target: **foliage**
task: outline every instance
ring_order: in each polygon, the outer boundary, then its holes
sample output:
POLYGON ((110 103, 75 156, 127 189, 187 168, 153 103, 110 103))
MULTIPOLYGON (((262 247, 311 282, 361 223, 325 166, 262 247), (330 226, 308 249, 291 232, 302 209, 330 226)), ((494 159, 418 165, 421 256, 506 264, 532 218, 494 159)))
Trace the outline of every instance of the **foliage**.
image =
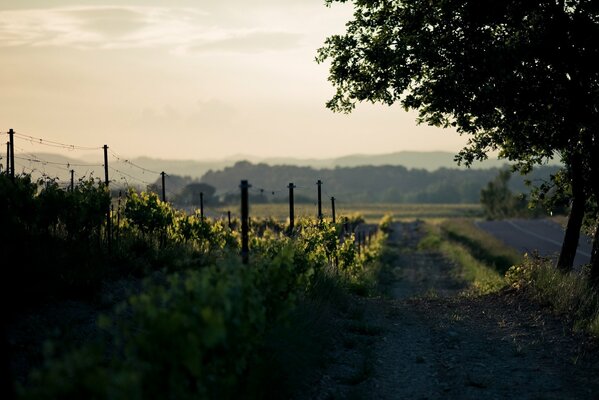
POLYGON ((577 117, 593 112, 589 96, 597 85, 591 67, 597 46, 589 43, 587 38, 597 32, 598 26, 594 18, 598 10, 589 1, 571 1, 566 8, 562 2, 539 1, 522 3, 499 1, 490 6, 478 2, 445 0, 439 1, 418 0, 407 2, 355 2, 354 19, 347 23, 347 33, 328 38, 318 54, 317 61, 331 60, 330 80, 338 89, 327 107, 340 111, 352 111, 357 101, 379 102, 390 105, 396 102, 419 111, 420 121, 436 126, 455 127, 459 132, 472 135, 469 144, 459 156, 468 163, 486 157, 486 152, 499 148, 505 157, 530 164, 552 156, 554 151, 565 151, 577 142, 570 140, 574 104, 588 98, 588 106, 578 110, 577 117))
POLYGON ((128 193, 124 213, 125 218, 129 221, 130 226, 136 228, 140 233, 152 235, 160 231, 163 231, 174 222, 174 213, 171 207, 166 203, 161 201, 156 193, 146 192, 138 193, 131 189, 128 193))
POLYGON ((481 190, 480 200, 484 211, 485 216, 489 219, 500 219, 514 217, 529 217, 538 216, 541 212, 540 208, 528 200, 522 195, 514 195, 507 185, 511 177, 511 173, 508 169, 499 172, 496 178, 487 184, 487 187, 481 190))
POLYGON ((139 256, 153 250, 192 249, 174 256, 179 259, 186 254, 214 254, 212 258, 201 260, 191 258, 164 278, 146 280, 143 290, 120 305, 110 314, 98 321, 104 333, 95 341, 63 353, 49 355, 43 368, 33 373, 27 386, 20 388, 21 398, 43 398, 233 398, 246 397, 253 378, 252 368, 267 360, 269 346, 266 341, 273 329, 287 323, 302 299, 310 298, 318 290, 325 276, 334 276, 337 281, 349 288, 358 287, 376 258, 385 237, 382 231, 371 244, 358 251, 353 236, 341 237, 340 227, 326 220, 300 219, 291 237, 285 235, 281 225, 272 221, 253 221, 250 265, 241 264, 237 255, 239 247, 238 237, 221 221, 202 220, 198 214, 188 215, 176 212, 152 194, 130 192, 123 214, 120 250, 124 255, 131 254, 130 239, 146 244, 139 256), (155 240, 155 235, 164 236, 162 241, 155 240))
POLYGON ((2 220, 7 222, 11 227, 10 231, 19 231, 30 234, 56 234, 66 239, 77 240, 88 236, 100 226, 104 220, 109 206, 108 191, 94 179, 80 180, 78 185, 71 191, 64 191, 55 179, 41 179, 36 183, 32 182, 30 175, 16 176, 14 183, 7 175, 1 174, 0 179, 0 193, 2 193, 2 212, 6 214, 2 220))
MULTIPOLYGON (((468 0, 354 1, 354 19, 346 24, 346 34, 330 36, 318 53, 317 62, 330 61, 329 79, 337 89, 327 106, 336 111, 350 112, 360 101, 380 102, 389 105, 400 103, 404 108, 419 110, 419 121, 435 126, 455 128, 459 133, 469 135, 469 141, 455 159, 468 165, 486 158, 488 152, 498 150, 501 157, 516 162, 515 167, 524 172, 558 155, 565 164, 573 194, 573 217, 565 236, 560 267, 571 268, 572 250, 576 245, 586 199, 596 204, 599 197, 599 141, 597 126, 598 77, 595 59, 599 51, 598 42, 589 40, 599 33, 599 7, 597 2, 586 0, 558 1, 495 1, 491 4, 468 0)), ((599 281, 599 236, 594 236, 593 279, 599 281)), ((330 4, 347 0, 327 0, 330 4)), ((598 221, 596 210, 591 220, 598 221)))
POLYGON ((0 174, 0 216, 4 224, 0 238, 0 249, 3 254, 10 254, 13 260, 18 260, 19 268, 11 268, 6 271, 6 281, 11 283, 6 288, 9 298, 15 300, 12 312, 18 312, 18 308, 33 304, 50 296, 67 296, 74 293, 85 293, 100 285, 102 277, 109 275, 111 271, 102 266, 105 256, 101 243, 101 236, 110 200, 105 187, 92 179, 80 181, 78 186, 71 191, 64 191, 55 180, 49 179, 32 182, 30 175, 15 176, 14 181, 5 174, 0 174))
POLYGON ((521 261, 521 255, 515 250, 509 247, 493 236, 475 226, 472 220, 462 219, 449 219, 440 223, 440 232, 448 239, 458 243, 466 247, 473 257, 498 271, 501 275, 512 266, 521 261))
POLYGON ((576 272, 564 273, 555 267, 550 260, 534 255, 525 255, 523 262, 513 266, 505 273, 506 281, 511 287, 529 294, 534 298, 542 303, 547 304, 573 322, 575 328, 587 331, 595 336, 599 336, 599 298, 596 291, 590 284, 584 273, 576 272))
POLYGON ((213 186, 203 183, 197 182, 193 182, 188 184, 177 194, 173 200, 173 202, 179 205, 188 205, 199 206, 202 204, 206 205, 210 204, 214 204, 218 201, 214 196, 216 190, 213 186))
MULTIPOLYGON (((222 192, 228 192, 239 184, 238 176, 244 176, 251 182, 257 182, 267 187, 284 189, 291 180, 299 187, 294 194, 296 203, 315 204, 316 192, 313 177, 317 176, 324 181, 323 189, 327 192, 338 197, 338 210, 348 207, 348 203, 389 203, 393 202, 410 203, 474 203, 480 201, 480 190, 500 172, 500 168, 476 169, 455 169, 443 168, 432 171, 421 169, 408 169, 402 166, 394 166, 388 165, 326 168, 315 170, 309 167, 281 166, 271 166, 264 164, 255 164, 244 162, 221 170, 207 172, 202 179, 222 192)), ((525 179, 534 182, 548 180, 550 175, 558 170, 559 166, 543 166, 534 169, 524 176, 514 176, 510 183, 510 189, 519 193, 528 193, 530 189, 525 183, 525 179)), ((258 203, 254 197, 250 198, 250 204, 265 203, 288 203, 287 191, 265 192, 258 203)), ((230 200, 224 200, 228 203, 238 205, 240 196, 235 192, 229 194, 230 200)))
POLYGON ((392 221, 393 223, 393 218, 391 214, 386 214, 381 220, 379 224, 379 229, 387 234, 391 232, 392 228, 391 227, 392 221))

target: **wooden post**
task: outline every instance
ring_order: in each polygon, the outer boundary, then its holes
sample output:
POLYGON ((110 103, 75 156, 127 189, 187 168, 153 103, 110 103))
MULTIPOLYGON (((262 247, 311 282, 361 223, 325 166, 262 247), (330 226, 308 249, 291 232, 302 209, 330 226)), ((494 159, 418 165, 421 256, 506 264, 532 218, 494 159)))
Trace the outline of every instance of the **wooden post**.
POLYGON ((74 170, 71 170, 70 173, 71 177, 70 182, 70 191, 73 192, 74 190, 74 170))
POLYGON ((200 212, 201 220, 203 223, 204 219, 204 207, 203 196, 203 192, 200 192, 200 212))
POLYGON ((335 202, 335 197, 331 197, 332 215, 332 221, 334 225, 336 222, 335 202))
POLYGON ((231 218, 231 214, 230 210, 227 211, 228 217, 228 226, 230 230, 232 227, 231 218))
MULTIPOLYGON (((108 146, 103 144, 104 160, 105 184, 110 194, 109 185, 108 159, 108 146)), ((109 206, 107 210, 106 227, 106 236, 108 244, 109 250, 111 250, 111 236, 112 238, 111 229, 111 211, 109 206)))
POLYGON ((290 220, 289 225, 289 234, 290 232, 290 235, 294 228, 294 189, 296 186, 291 181, 288 186, 289 192, 289 216, 290 220))
POLYGON ((166 198, 165 181, 165 175, 166 175, 164 171, 163 171, 159 174, 161 175, 162 191, 162 201, 165 202, 166 202, 166 198))
POLYGON ((109 180, 108 163, 108 146, 106 145, 103 146, 104 154, 104 164, 105 180, 105 184, 108 188, 109 184, 109 180))
POLYGON ((318 189, 317 193, 318 199, 318 219, 321 220, 322 220, 323 215, 322 214, 322 207, 321 190, 322 182, 323 181, 319 180, 317 182, 318 189))
POLYGON ((242 180, 240 185, 241 191, 241 215, 242 247, 241 252, 242 258, 242 262, 247 265, 249 261, 249 218, 248 189, 252 186, 249 185, 247 180, 242 180))
POLYGON ((9 147, 10 153, 10 167, 11 165, 10 171, 10 175, 12 180, 14 181, 15 175, 15 171, 14 150, 14 130, 10 128, 9 133, 9 143, 10 149, 9 147))

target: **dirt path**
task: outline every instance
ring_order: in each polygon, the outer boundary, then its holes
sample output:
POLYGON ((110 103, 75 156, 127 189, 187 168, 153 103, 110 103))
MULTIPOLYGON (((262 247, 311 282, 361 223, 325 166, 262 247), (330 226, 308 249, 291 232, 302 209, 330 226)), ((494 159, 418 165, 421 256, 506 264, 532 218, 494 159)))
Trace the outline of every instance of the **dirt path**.
POLYGON ((599 352, 594 344, 572 334, 568 325, 518 293, 508 290, 476 298, 457 296, 464 285, 451 277, 452 266, 438 254, 418 252, 415 247, 420 235, 417 223, 395 224, 390 240, 394 256, 380 275, 383 287, 389 296, 384 298, 356 299, 355 307, 341 317, 339 336, 330 354, 330 362, 318 381, 305 390, 298 399, 579 399, 599 399, 599 352))

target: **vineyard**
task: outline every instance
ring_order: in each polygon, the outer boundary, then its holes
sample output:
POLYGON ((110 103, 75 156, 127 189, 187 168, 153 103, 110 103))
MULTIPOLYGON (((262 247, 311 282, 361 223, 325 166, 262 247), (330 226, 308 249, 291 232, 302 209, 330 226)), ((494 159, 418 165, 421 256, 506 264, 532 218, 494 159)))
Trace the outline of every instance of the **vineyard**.
POLYGON ((344 212, 326 217, 320 206, 317 213, 299 207, 296 219, 291 195, 289 207, 248 204, 248 181, 240 181, 240 215, 222 219, 225 209, 205 216, 203 208, 190 212, 178 209, 154 192, 129 189, 114 196, 103 179, 85 178, 67 187, 55 178, 1 173, 1 252, 9 262, 4 270, 2 293, 8 383, 17 399, 87 398, 134 399, 162 398, 219 399, 254 398, 413 398, 424 394, 433 398, 450 394, 455 398, 510 397, 516 392, 530 399, 550 393, 590 399, 598 388, 595 362, 599 301, 582 275, 563 275, 543 258, 523 256, 477 228, 471 217, 479 208, 470 205, 389 207, 356 203, 344 212), (563 383, 551 390, 556 375, 563 383), (548 364, 546 350, 553 350, 548 364), (562 367, 576 359, 569 370, 562 367), (521 370, 512 380, 511 372, 521 370))
POLYGON ((27 377, 21 377, 20 395, 24 398, 234 398, 256 383, 257 377, 253 375, 270 352, 267 339, 274 330, 291 322, 298 306, 317 296, 325 296, 329 286, 360 293, 369 292, 377 257, 385 237, 385 228, 356 242, 357 219, 342 218, 335 224, 326 219, 300 218, 292 228, 273 219, 252 219, 249 234, 249 264, 242 264, 240 222, 237 218, 229 222, 175 210, 155 194, 130 190, 124 196, 111 200, 108 189, 101 180, 81 180, 73 189, 63 190, 52 178, 33 182, 29 175, 10 176, 2 173, 0 181, 2 220, 7 222, 2 231, 2 254, 9 254, 19 268, 12 268, 4 289, 13 317, 41 303, 63 299, 81 298, 92 301, 106 283, 127 279, 141 283, 131 286, 131 295, 98 317, 98 332, 93 339, 77 345, 63 343, 45 356, 42 367, 27 377), (106 217, 112 201, 112 212, 106 217))

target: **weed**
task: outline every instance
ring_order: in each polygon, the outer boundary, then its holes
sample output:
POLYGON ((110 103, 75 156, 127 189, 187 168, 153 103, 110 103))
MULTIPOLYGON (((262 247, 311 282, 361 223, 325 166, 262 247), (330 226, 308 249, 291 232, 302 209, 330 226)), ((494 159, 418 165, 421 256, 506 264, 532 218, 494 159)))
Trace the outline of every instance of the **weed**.
POLYGON ((564 273, 554 267, 550 260, 538 257, 526 256, 523 262, 510 268, 506 274, 506 279, 509 285, 516 289, 529 291, 533 297, 542 303, 550 305, 555 310, 571 318, 575 330, 584 330, 595 336, 599 336, 599 297, 585 275, 576 272, 564 273))

